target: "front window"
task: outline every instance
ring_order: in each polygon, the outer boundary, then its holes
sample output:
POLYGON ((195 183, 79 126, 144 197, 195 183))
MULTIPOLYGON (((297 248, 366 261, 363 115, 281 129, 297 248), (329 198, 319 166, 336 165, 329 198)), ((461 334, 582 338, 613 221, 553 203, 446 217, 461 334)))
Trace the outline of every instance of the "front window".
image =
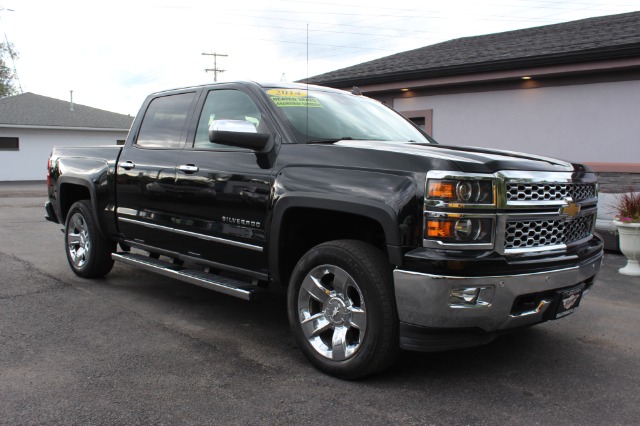
POLYGON ((319 142, 341 140, 370 140, 427 143, 432 142, 427 135, 412 125, 399 114, 376 101, 365 97, 345 93, 316 90, 271 88, 265 90, 270 99, 284 115, 298 143, 319 142))
POLYGON ((239 148, 229 146, 210 142, 208 133, 209 127, 214 120, 237 120, 248 121, 256 127, 256 131, 260 133, 269 133, 269 129, 266 124, 258 108, 248 95, 238 90, 224 89, 218 89, 209 92, 201 113, 195 137, 194 148, 199 149, 234 150, 238 150, 239 148))

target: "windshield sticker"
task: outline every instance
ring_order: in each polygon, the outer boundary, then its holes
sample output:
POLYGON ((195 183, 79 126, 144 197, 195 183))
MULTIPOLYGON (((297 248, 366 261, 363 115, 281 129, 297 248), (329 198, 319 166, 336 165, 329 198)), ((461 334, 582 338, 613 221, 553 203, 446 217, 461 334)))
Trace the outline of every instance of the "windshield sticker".
POLYGON ((271 89, 267 91, 267 93, 276 105, 281 108, 290 107, 298 107, 319 108, 323 107, 318 99, 313 97, 309 97, 307 90, 289 89, 271 89))
POLYGON ((318 108, 322 108, 322 106, 319 101, 319 100, 315 98, 303 97, 295 98, 297 97, 283 97, 271 96, 271 98, 276 105, 281 108, 288 107, 299 107, 318 108))
POLYGON ((282 97, 307 97, 307 90, 287 89, 271 89, 266 92, 271 96, 282 97))

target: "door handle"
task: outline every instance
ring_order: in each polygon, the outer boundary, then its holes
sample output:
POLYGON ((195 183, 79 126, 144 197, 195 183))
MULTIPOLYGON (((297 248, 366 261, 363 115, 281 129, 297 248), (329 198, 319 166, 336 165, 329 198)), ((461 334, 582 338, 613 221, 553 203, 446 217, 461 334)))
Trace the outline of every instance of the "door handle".
POLYGON ((130 170, 134 168, 135 168, 135 163, 131 161, 127 161, 122 164, 121 165, 122 168, 126 170, 130 170))
POLYGON ((187 165, 182 165, 178 166, 178 170, 182 172, 187 174, 191 174, 199 171, 199 169, 196 165, 190 164, 185 164, 187 165))

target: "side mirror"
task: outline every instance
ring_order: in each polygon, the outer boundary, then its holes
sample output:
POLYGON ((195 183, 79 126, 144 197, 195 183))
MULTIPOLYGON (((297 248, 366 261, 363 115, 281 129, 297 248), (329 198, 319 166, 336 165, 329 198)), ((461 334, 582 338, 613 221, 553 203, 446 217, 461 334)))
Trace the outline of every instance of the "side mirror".
POLYGON ((260 152, 266 151, 268 143, 271 138, 270 134, 257 133, 256 127, 251 122, 243 120, 214 120, 209 127, 209 142, 227 145, 236 147, 249 149, 260 152))

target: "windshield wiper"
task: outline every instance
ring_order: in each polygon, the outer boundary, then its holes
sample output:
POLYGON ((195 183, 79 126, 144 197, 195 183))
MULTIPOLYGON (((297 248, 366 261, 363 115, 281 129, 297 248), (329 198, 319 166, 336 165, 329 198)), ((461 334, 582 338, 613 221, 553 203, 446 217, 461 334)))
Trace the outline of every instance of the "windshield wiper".
POLYGON ((329 139, 317 139, 307 140, 306 144, 332 144, 340 141, 347 140, 355 140, 351 137, 341 137, 343 138, 329 139))

